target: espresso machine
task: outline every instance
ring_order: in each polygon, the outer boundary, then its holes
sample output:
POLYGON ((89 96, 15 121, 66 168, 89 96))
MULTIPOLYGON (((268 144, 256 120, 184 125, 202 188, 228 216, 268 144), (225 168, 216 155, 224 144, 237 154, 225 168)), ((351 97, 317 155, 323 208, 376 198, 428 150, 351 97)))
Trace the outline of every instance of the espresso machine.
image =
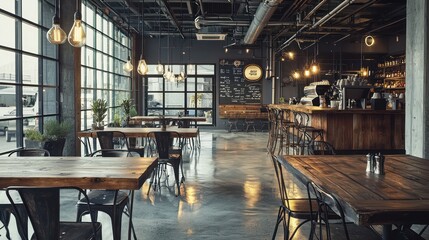
POLYGON ((327 91, 328 91, 330 87, 329 82, 327 85, 317 84, 310 84, 309 86, 305 86, 304 89, 304 97, 301 98, 300 103, 304 105, 318 106, 320 105, 320 101, 319 96, 324 96, 327 91))

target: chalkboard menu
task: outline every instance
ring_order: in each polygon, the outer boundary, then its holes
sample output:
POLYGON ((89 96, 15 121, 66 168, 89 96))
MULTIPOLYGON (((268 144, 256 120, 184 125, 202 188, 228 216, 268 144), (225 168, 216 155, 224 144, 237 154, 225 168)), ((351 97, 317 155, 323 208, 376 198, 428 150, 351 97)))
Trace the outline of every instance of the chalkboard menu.
POLYGON ((257 104, 261 103, 262 95, 262 81, 247 81, 243 74, 245 68, 251 64, 260 66, 260 63, 254 60, 241 60, 225 59, 221 59, 219 63, 219 104, 257 104))

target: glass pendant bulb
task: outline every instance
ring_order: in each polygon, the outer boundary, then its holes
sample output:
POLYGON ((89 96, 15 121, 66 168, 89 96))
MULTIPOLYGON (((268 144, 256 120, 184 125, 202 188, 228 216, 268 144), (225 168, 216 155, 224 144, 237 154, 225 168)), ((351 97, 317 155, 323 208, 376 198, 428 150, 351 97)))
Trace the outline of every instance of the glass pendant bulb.
POLYGON ((69 43, 74 47, 82 47, 85 43, 86 39, 86 35, 82 25, 81 17, 81 13, 79 12, 75 12, 74 17, 74 23, 69 33, 68 38, 69 43))
POLYGON ((130 72, 133 70, 133 65, 132 65, 130 56, 128 56, 128 61, 123 65, 123 69, 124 71, 129 73, 130 72))
POLYGON ((148 67, 145 60, 144 61, 143 56, 141 56, 141 57, 138 64, 137 71, 140 75, 145 75, 148 71, 148 67))
POLYGON ((172 73, 169 78, 170 81, 172 82, 176 81, 176 78, 174 74, 172 73))
POLYGON ((304 76, 306 77, 310 77, 311 73, 310 74, 310 70, 306 69, 304 71, 304 76))
POLYGON ((164 68, 162 64, 158 63, 157 68, 156 66, 156 70, 159 74, 163 74, 164 72, 164 68))
POLYGON ((313 74, 317 74, 319 72, 319 68, 318 65, 314 64, 311 66, 311 71, 313 74))
POLYGON ((67 35, 64 30, 60 27, 59 23, 59 19, 57 15, 55 15, 52 20, 52 27, 48 30, 47 35, 47 37, 48 41, 52 44, 62 44, 66 41, 67 37, 67 35))

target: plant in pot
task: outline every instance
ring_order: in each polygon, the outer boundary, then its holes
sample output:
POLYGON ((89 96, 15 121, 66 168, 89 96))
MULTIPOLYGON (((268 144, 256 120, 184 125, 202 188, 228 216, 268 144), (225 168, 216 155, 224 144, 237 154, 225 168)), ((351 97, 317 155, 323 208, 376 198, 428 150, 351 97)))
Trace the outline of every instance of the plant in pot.
POLYGON ((107 114, 106 114, 108 109, 107 104, 107 100, 100 99, 96 99, 91 106, 93 113, 93 120, 94 122, 92 126, 92 129, 96 130, 100 130, 104 129, 104 125, 103 121, 107 114))
POLYGON ((41 148, 45 149, 50 152, 50 156, 62 156, 63 152, 64 144, 65 146, 66 136, 70 133, 71 127, 71 122, 59 122, 55 120, 50 120, 44 123, 44 132, 43 134, 36 129, 28 129, 24 131, 25 135, 25 146, 28 148, 41 148))
POLYGON ((132 99, 124 99, 121 104, 122 109, 125 117, 125 124, 127 127, 130 123, 131 116, 132 117, 138 115, 134 105, 132 101, 132 99))

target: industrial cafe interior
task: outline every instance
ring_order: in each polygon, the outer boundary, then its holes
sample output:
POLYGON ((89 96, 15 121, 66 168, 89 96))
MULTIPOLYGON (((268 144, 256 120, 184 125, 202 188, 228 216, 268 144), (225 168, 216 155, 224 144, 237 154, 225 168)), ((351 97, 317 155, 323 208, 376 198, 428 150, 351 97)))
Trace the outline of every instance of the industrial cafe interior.
POLYGON ((0 155, 0 239, 60 239, 145 239, 429 239, 429 198, 428 135, 429 89, 427 85, 429 52, 427 48, 429 3, 424 0, 64 0, 0 0, 0 155))

